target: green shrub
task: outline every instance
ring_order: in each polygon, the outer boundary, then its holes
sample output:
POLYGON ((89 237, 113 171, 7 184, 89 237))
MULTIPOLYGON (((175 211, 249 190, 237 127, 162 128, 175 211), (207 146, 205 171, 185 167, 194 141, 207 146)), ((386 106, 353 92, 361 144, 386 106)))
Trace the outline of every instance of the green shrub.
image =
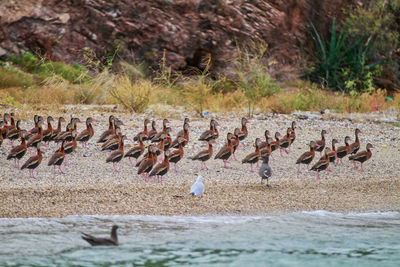
POLYGON ((238 56, 236 64, 236 75, 235 82, 238 89, 242 90, 247 99, 248 105, 248 116, 252 117, 255 105, 258 100, 263 97, 268 97, 280 92, 280 87, 269 77, 267 66, 263 61, 267 48, 266 44, 261 44, 255 45, 255 44, 251 47, 237 47, 238 56))
POLYGON ((52 75, 58 75, 62 77, 66 80, 73 84, 85 82, 89 80, 88 70, 84 66, 74 63, 72 65, 62 62, 53 62, 49 61, 40 65, 40 72, 37 74, 42 78, 46 78, 52 75))
POLYGON ((330 37, 326 38, 318 31, 312 22, 310 22, 311 27, 310 36, 312 41, 311 46, 307 48, 301 45, 301 49, 307 65, 304 75, 312 82, 318 83, 323 86, 344 92, 357 91, 364 92, 373 90, 375 87, 375 80, 380 77, 383 61, 374 57, 375 50, 374 45, 375 40, 369 36, 361 36, 355 40, 350 39, 347 32, 337 31, 336 27, 335 20, 333 19, 330 37))

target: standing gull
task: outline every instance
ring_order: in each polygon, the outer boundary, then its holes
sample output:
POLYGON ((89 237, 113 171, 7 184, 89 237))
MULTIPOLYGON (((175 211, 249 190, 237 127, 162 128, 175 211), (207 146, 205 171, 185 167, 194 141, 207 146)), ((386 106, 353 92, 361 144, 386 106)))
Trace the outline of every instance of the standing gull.
POLYGON ((191 187, 190 191, 190 195, 194 196, 198 196, 203 194, 205 189, 202 181, 203 177, 200 175, 199 175, 196 181, 191 187))
POLYGON ((261 184, 264 179, 267 179, 267 187, 270 187, 269 183, 269 179, 272 175, 272 170, 268 163, 269 163, 269 154, 265 154, 262 158, 263 160, 263 162, 259 170, 259 174, 261 178, 261 184))
POLYGON ((113 225, 111 231, 110 238, 98 238, 88 234, 82 232, 82 239, 86 240, 90 245, 95 246, 118 246, 117 228, 118 230, 119 226, 117 225, 113 225))

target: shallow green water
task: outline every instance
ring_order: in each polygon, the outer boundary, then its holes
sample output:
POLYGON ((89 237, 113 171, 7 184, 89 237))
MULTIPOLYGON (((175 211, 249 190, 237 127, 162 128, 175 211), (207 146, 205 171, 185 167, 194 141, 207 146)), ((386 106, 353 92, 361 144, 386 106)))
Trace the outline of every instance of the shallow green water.
POLYGON ((197 217, 131 216, 72 216, 60 219, 51 218, 41 219, 0 219, 0 266, 161 266, 185 266, 189 265, 208 266, 400 266, 400 212, 370 213, 355 213, 345 214, 317 211, 265 216, 219 216, 197 217), (119 247, 91 247, 80 238, 80 230, 98 236, 108 236, 111 225, 115 223, 119 225, 119 247))

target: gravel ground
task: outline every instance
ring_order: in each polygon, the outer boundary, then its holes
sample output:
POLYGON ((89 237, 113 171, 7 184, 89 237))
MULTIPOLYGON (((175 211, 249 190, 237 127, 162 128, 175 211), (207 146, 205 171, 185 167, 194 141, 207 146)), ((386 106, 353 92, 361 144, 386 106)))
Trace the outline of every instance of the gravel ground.
MULTIPOLYGON (((94 118, 95 135, 91 141, 89 148, 80 148, 68 157, 72 164, 62 166, 67 175, 54 175, 51 168, 46 165, 56 147, 55 143, 45 149, 43 162, 35 171, 36 179, 29 178, 28 170, 21 171, 13 168, 13 161, 7 161, 6 156, 10 148, 9 140, 5 140, 0 150, 0 217, 61 217, 74 214, 142 214, 175 215, 224 214, 259 214, 305 210, 353 211, 400 210, 400 128, 388 123, 371 122, 369 114, 351 115, 351 119, 332 115, 299 120, 295 115, 277 115, 259 116, 248 125, 249 135, 245 141, 246 146, 241 146, 236 154, 240 162, 230 160, 229 169, 223 169, 223 161, 211 159, 207 163, 210 171, 202 171, 200 162, 187 159, 206 147, 198 140, 200 134, 209 127, 209 118, 200 119, 189 113, 176 111, 170 120, 174 135, 182 128, 183 118, 188 115, 191 119, 190 142, 185 148, 185 158, 178 163, 178 173, 173 172, 173 164, 160 185, 154 178, 147 182, 130 165, 128 159, 123 159, 118 166, 121 172, 114 174, 112 165, 104 162, 110 152, 101 152, 99 145, 94 143, 107 127, 108 116, 112 113, 88 108, 70 111, 66 107, 64 116, 67 120, 72 113, 83 121, 89 116, 94 118), (345 135, 350 135, 354 141, 354 130, 358 127, 364 132, 360 134, 361 150, 365 149, 366 143, 370 142, 375 146, 371 160, 364 164, 365 171, 353 170, 350 162, 345 157, 343 166, 331 166, 333 172, 321 172, 321 180, 316 180, 316 172, 297 174, 295 161, 308 147, 309 142, 320 138, 320 131, 325 128, 329 133, 327 137, 329 147, 332 138, 337 138, 342 146, 345 135), (278 150, 273 153, 275 159, 270 161, 273 172, 270 189, 260 183, 260 179, 257 173, 249 173, 250 165, 241 163, 241 159, 254 150, 252 144, 257 136, 263 139, 265 129, 269 129, 271 133, 278 131, 283 135, 293 119, 297 121, 296 139, 289 155, 280 156, 278 150), (196 180, 198 174, 202 174, 206 190, 202 197, 192 197, 188 195, 191 184, 196 180)), ((153 119, 152 114, 136 115, 114 112, 127 125, 122 127, 123 131, 128 137, 127 146, 132 145, 133 136, 143 128, 142 123, 145 117, 153 119)), ((215 117, 219 123, 220 136, 214 148, 214 156, 225 141, 227 132, 240 126, 240 116, 231 114, 220 114, 215 117)), ((30 129, 33 125, 33 121, 22 121, 23 128, 30 129)), ((163 118, 156 118, 159 129, 163 118)), ((36 111, 26 112, 32 119, 36 111)), ((21 161, 21 165, 28 158, 27 154, 21 161)), ((81 123, 78 130, 82 130, 85 126, 81 123)), ((55 118, 62 114, 52 114, 55 118)), ((317 151, 316 158, 320 159, 317 151)))

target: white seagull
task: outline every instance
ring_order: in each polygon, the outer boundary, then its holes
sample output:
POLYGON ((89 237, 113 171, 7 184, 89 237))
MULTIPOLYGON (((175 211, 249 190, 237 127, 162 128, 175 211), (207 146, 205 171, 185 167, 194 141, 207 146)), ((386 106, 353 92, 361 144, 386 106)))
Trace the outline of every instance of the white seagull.
POLYGON ((202 181, 203 177, 200 175, 199 175, 196 181, 191 187, 190 191, 190 195, 194 196, 198 196, 203 194, 205 189, 204 185, 202 181))

